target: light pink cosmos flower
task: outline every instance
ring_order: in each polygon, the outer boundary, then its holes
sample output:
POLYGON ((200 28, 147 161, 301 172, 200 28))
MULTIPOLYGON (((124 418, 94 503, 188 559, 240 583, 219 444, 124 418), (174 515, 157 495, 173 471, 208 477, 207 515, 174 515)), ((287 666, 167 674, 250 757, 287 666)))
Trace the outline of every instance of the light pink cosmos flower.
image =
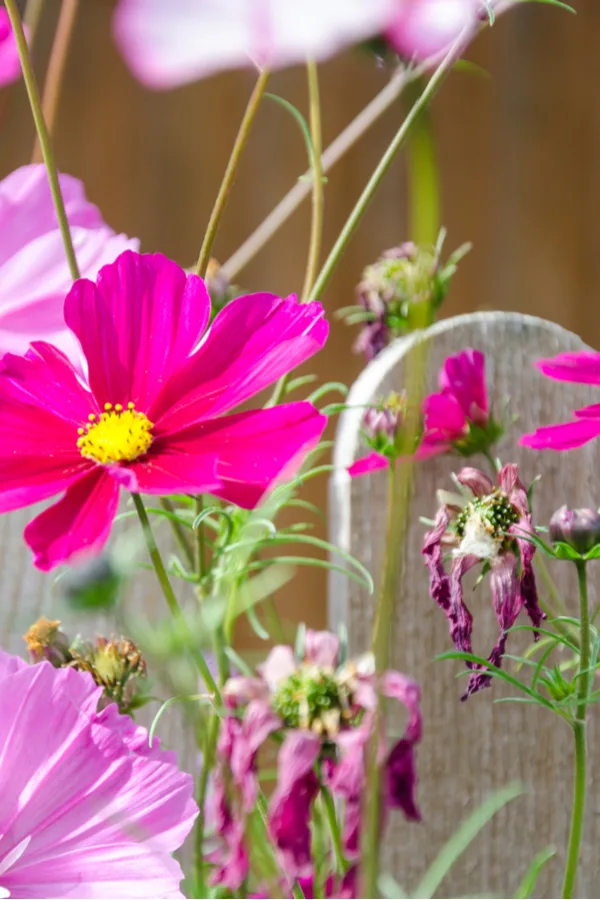
POLYGON ((123 55, 137 77, 151 88, 169 88, 195 80, 222 69, 249 65, 276 68, 304 61, 308 57, 323 59, 348 46, 383 33, 394 48, 407 57, 422 60, 448 49, 464 30, 466 44, 471 32, 476 32, 483 7, 481 0, 322 0, 203 0, 121 0, 114 18, 114 35, 123 55))
POLYGON ((99 551, 107 539, 117 508, 120 487, 148 494, 212 493, 246 508, 254 507, 278 476, 316 444, 327 420, 309 403, 301 402, 229 415, 224 415, 323 347, 328 329, 320 303, 298 304, 294 297, 283 299, 267 293, 239 297, 219 313, 209 330, 210 302, 204 282, 161 255, 141 255, 127 251, 101 270, 96 282, 79 279, 68 294, 64 308, 66 323, 78 340, 87 364, 88 382, 83 384, 67 357, 49 343, 35 341, 24 357, 6 354, 0 374, 0 512, 17 509, 64 492, 63 497, 29 524, 24 532, 38 568, 47 570, 85 550, 99 551))
MULTIPOLYGON (((77 343, 65 325, 63 313, 64 298, 72 283, 44 165, 29 165, 17 169, 0 182, 0 352, 24 353, 32 339, 44 339, 54 344, 74 359, 77 355, 77 343)), ((126 249, 138 249, 140 241, 116 234, 105 224, 97 207, 86 199, 83 183, 67 175, 60 175, 60 182, 78 263, 83 277, 95 277, 100 267, 112 261, 126 249)))
MULTIPOLYGON (((600 436, 600 402, 574 411, 575 419, 569 422, 541 427, 534 432, 522 436, 519 443, 524 446, 539 450, 548 449, 563 451, 575 449, 600 436)), ((538 360, 535 365, 547 377, 561 381, 591 385, 600 385, 600 353, 588 351, 563 353, 551 358, 538 360)))
POLYGON ((3 6, 0 10, 0 87, 16 81, 21 75, 21 68, 17 46, 15 38, 8 13, 3 6))
POLYGON ((55 669, 48 661, 32 666, 0 650, 0 850, 0 897, 23 898, 180 898, 181 867, 170 855, 183 843, 197 815, 191 776, 178 770, 174 753, 160 750, 157 740, 150 749, 147 731, 119 712, 114 704, 96 712, 102 692, 90 675, 67 668, 55 669))
MULTIPOLYGON (((468 456, 488 446, 499 437, 501 430, 490 414, 485 375, 485 355, 479 351, 470 348, 447 358, 439 374, 440 391, 427 396, 422 403, 423 429, 413 456, 417 460, 424 460, 440 454, 456 450, 463 455, 468 456)), ((388 434, 390 452, 381 452, 381 448, 373 443, 373 437, 367 433, 370 445, 376 446, 376 451, 357 461, 348 470, 351 478, 389 467, 391 461, 399 456, 393 452, 398 430, 403 427, 403 417, 396 414, 391 420, 388 414, 381 427, 394 434, 388 434)), ((374 410, 368 410, 365 416, 365 425, 373 416, 374 410)))

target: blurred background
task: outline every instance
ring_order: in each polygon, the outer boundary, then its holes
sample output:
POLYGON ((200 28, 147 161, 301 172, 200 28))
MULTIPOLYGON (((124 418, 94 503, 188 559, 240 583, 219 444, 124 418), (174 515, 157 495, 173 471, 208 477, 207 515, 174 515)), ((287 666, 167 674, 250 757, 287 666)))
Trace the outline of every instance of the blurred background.
MULTIPOLYGON (((600 79, 600 5, 597 0, 574 0, 576 17, 545 4, 528 3, 502 17, 475 41, 466 54, 483 73, 453 73, 432 105, 443 194, 443 221, 448 231, 446 252, 469 240, 474 246, 453 282, 442 316, 482 309, 517 310, 554 320, 583 336, 587 343, 600 348, 597 290, 600 279, 600 102, 596 93, 600 79)), ((114 229, 140 238, 143 251, 162 251, 185 267, 193 265, 239 122, 256 76, 250 71, 229 72, 171 92, 154 94, 136 82, 119 56, 110 35, 113 0, 80 0, 55 129, 55 147, 59 169, 84 180, 88 194, 114 229)), ((214 250, 217 260, 226 261, 307 168, 306 151, 298 126, 285 110, 270 101, 263 101, 214 250)), ((387 248, 407 239, 405 162, 400 155, 362 223, 324 296, 332 333, 325 350, 308 366, 320 379, 352 383, 364 362, 350 350, 357 332, 333 318, 336 309, 351 304, 363 268, 387 248)), ((355 200, 407 110, 400 99, 330 173, 326 189, 324 253, 328 252, 355 200)), ((320 67, 325 146, 385 84, 389 75, 367 54, 355 49, 320 67)), ((283 294, 301 290, 308 244, 309 205, 307 201, 235 280, 245 291, 266 290, 283 294)), ((35 136, 23 85, 18 83, 0 94, 0 177, 30 160, 35 136)), ((326 621, 326 578, 320 569, 302 569, 276 600, 283 619, 322 627, 326 621)), ((274 74, 269 88, 307 113, 305 71, 298 67, 274 74)), ((35 45, 36 70, 42 80, 61 1, 45 0, 35 45)), ((326 509, 326 477, 310 482, 304 496, 326 509)), ((325 537, 324 521, 316 528, 325 537)))

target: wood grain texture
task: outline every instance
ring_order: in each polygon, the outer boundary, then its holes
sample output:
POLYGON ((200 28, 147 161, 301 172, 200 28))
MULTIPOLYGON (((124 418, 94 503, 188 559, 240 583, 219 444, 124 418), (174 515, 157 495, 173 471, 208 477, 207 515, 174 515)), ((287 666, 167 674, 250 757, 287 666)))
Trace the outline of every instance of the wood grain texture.
MULTIPOLYGON (((445 882, 439 896, 511 896, 535 854, 552 843, 560 849, 539 880, 535 897, 558 897, 570 814, 572 741, 569 729, 546 711, 521 704, 493 704, 493 700, 507 693, 500 684, 460 704, 462 681, 453 680, 461 663, 433 662, 435 656, 452 648, 445 617, 428 594, 428 577, 420 553, 424 529, 418 517, 435 515, 437 487, 451 487, 449 476, 464 464, 460 458, 448 456, 418 464, 413 490, 409 536, 404 551, 404 578, 398 594, 392 643, 393 665, 422 684, 425 735, 418 753, 419 795, 424 821, 419 825, 405 823, 399 814, 394 816, 385 842, 385 864, 407 891, 414 887, 440 847, 466 815, 490 792, 517 778, 527 785, 527 794, 513 801, 484 829, 445 882)), ((535 520, 546 525, 552 512, 564 502, 572 506, 600 505, 600 483, 597 442, 569 454, 537 453, 515 445, 520 434, 538 425, 568 419, 572 410, 598 399, 597 389, 548 381, 531 367, 532 360, 562 351, 583 349, 582 340, 554 324, 514 313, 480 313, 447 320, 430 329, 427 391, 436 389, 436 374, 447 355, 470 346, 486 352, 489 392, 497 415, 510 396, 510 413, 519 417, 498 446, 502 462, 517 462, 526 484, 539 474, 543 477, 535 492, 535 520)), ((401 339, 384 351, 360 376, 349 395, 349 408, 340 419, 335 448, 336 472, 330 483, 331 540, 369 566, 377 581, 382 563, 386 496, 385 471, 350 481, 344 468, 365 452, 360 440, 361 407, 403 387, 406 366, 410 364, 412 339, 401 339)), ((330 627, 347 624, 352 652, 364 650, 370 634, 373 600, 355 583, 333 573, 330 582, 330 627)), ((600 874, 597 849, 600 834, 597 768, 600 761, 595 723, 590 728, 590 786, 578 897, 596 897, 600 874)), ((465 596, 474 617, 474 651, 486 656, 495 641, 497 626, 486 588, 465 596)), ((576 585, 570 566, 562 563, 551 569, 572 613, 577 614, 576 585)), ((529 641, 523 633, 510 637, 508 652, 523 650, 529 641)), ((590 570, 594 599, 600 565, 590 570)), ((470 462, 485 469, 485 461, 477 457, 470 462)))

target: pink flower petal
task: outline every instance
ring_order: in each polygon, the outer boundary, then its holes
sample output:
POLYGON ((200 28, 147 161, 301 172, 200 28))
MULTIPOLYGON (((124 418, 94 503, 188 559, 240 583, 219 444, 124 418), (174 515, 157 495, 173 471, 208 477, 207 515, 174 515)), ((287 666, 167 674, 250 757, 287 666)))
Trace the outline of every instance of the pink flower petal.
POLYGON ((125 250, 115 262, 102 268, 96 284, 83 279, 74 284, 65 301, 65 320, 80 341, 88 363, 90 387, 100 405, 134 402, 139 410, 147 413, 162 386, 182 364, 203 333, 210 314, 210 300, 204 283, 195 275, 186 276, 183 270, 160 254, 142 255, 125 250))
POLYGON ((25 540, 34 553, 34 565, 45 572, 64 562, 71 561, 73 557, 84 552, 98 552, 106 541, 118 506, 119 488, 117 483, 109 477, 103 467, 97 466, 69 486, 63 498, 28 524, 24 532, 25 540))
POLYGON ((154 88, 168 88, 206 76, 217 70, 254 64, 273 68, 301 62, 308 56, 319 59, 329 56, 348 44, 353 44, 379 32, 390 19, 398 0, 390 0, 304 0, 300 4, 295 0, 170 0, 167 6, 160 0, 121 0, 114 18, 114 33, 118 46, 136 76, 147 85, 154 88))
POLYGON ((388 468, 391 462, 384 456, 373 451, 372 453, 363 458, 358 460, 348 468, 348 472, 351 478, 357 477, 375 471, 388 468))
POLYGON ((558 451, 564 451, 579 447, 600 435, 600 421, 596 420, 579 419, 574 421, 538 428, 535 432, 524 435, 519 439, 519 444, 534 449, 550 449, 558 451))
POLYGON ((551 358, 537 360, 535 365, 545 376, 558 380, 586 384, 600 385, 600 353, 589 351, 581 351, 570 353, 563 353, 551 358))
POLYGON ((574 411, 574 415, 579 418, 588 418, 586 419, 600 418, 600 403, 596 404, 593 404, 583 408, 574 411))
POLYGON ((448 50, 464 29, 477 27, 481 4, 480 0, 402 0, 396 3, 397 13, 392 23, 385 31, 385 37, 396 50, 408 59, 426 60, 448 50))
POLYGON ((17 80, 21 75, 21 67, 16 42, 7 11, 3 7, 0 10, 0 86, 4 86, 17 80))
POLYGON ((282 299, 270 294, 256 294, 237 298, 218 314, 200 348, 167 387, 149 413, 153 421, 160 422, 161 433, 171 433, 202 419, 215 416, 232 409, 268 386, 306 360, 323 347, 328 333, 328 326, 321 303, 299 304, 294 297, 282 299))
POLYGON ((304 642, 304 655, 307 662, 320 667, 327 667, 335 669, 337 667, 340 648, 340 640, 337 634, 327 631, 316 631, 312 629, 307 629, 304 642))
POLYGON ((157 441, 157 450, 167 443, 170 451, 195 456, 218 456, 217 475, 222 485, 212 491, 216 495, 245 508, 253 508, 276 480, 291 477, 302 463, 306 453, 316 445, 327 423, 327 418, 318 412, 310 403, 298 402, 270 408, 229 415, 199 423, 176 435, 157 441))
POLYGON ((264 663, 257 668, 257 671, 268 685, 271 691, 275 691, 280 682, 285 680, 296 672, 298 668, 298 663, 290 646, 286 645, 275 645, 270 651, 264 663))
POLYGON ((485 355, 481 352, 470 348, 447 358, 440 373, 439 380, 440 386, 444 392, 452 394, 459 403, 466 417, 478 422, 478 415, 487 418, 488 410, 488 404, 487 389, 485 377, 485 355))
POLYGON ((222 487, 222 482, 217 474, 218 456, 209 450, 205 453, 202 447, 188 446, 184 440, 176 442, 164 442, 164 450, 160 444, 153 445, 152 452, 148 453, 141 462, 135 462, 126 467, 125 471, 132 474, 135 480, 135 492, 160 495, 182 493, 214 493, 222 487))
POLYGON ((426 397, 423 402, 424 426, 426 438, 449 442, 463 438, 467 427, 467 418, 464 410, 458 399, 452 393, 435 393, 426 397))

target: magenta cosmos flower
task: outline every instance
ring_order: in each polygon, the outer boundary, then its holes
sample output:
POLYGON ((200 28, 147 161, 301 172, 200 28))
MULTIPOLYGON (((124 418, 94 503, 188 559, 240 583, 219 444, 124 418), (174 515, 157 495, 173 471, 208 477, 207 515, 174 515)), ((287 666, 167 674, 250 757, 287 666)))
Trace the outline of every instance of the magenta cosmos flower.
POLYGON ((303 0, 302 4, 294 0, 171 0, 167 5, 161 0, 120 0, 114 19, 114 35, 123 55, 137 77, 151 88, 168 88, 201 78, 221 69, 250 65, 275 68, 302 62, 308 57, 322 60, 347 46, 383 34, 393 48, 409 59, 423 60, 446 50, 464 32, 466 44, 480 24, 479 15, 484 8, 483 0, 326 0, 303 0))
MULTIPOLYGON (((501 665, 508 633, 524 606, 533 625, 537 628, 545 617, 539 606, 532 561, 536 547, 529 538, 534 532, 526 491, 518 476, 517 465, 508 464, 499 471, 497 486, 485 474, 474 468, 463 468, 455 480, 466 490, 462 494, 439 493, 442 504, 438 510, 433 529, 425 534, 423 553, 430 575, 430 594, 444 611, 449 621, 450 633, 457 650, 472 653, 471 639, 473 618, 463 599, 462 579, 469 570, 479 563, 483 563, 483 573, 489 573, 492 599, 500 630, 498 639, 488 659, 495 666, 501 665), (444 550, 451 551, 450 573, 446 572, 444 564, 444 550)), ((484 668, 466 663, 473 670, 463 699, 489 685, 491 677, 484 668)))
MULTIPOLYGON (((600 435, 600 402, 574 411, 575 419, 569 422, 541 427, 534 432, 521 437, 520 444, 537 450, 549 449, 560 451, 575 449, 600 435)), ((561 381, 600 386, 600 354, 592 351, 582 351, 560 354, 552 358, 539 360, 534 364, 547 377, 561 381)))
POLYGON ((55 669, 48 661, 32 666, 0 650, 0 796, 0 897, 23 898, 163 898, 180 897, 181 868, 170 854, 183 844, 197 814, 191 776, 178 771, 175 754, 160 750, 157 740, 150 749, 146 730, 135 725, 129 717, 119 714, 114 704, 96 712, 102 692, 90 675, 70 669, 55 669))
POLYGON ((65 491, 63 497, 26 526, 25 539, 34 552, 34 564, 45 571, 85 550, 99 550, 106 541, 117 508, 120 486, 134 492, 161 494, 209 492, 246 508, 255 506, 274 481, 316 444, 327 420, 309 403, 301 402, 223 416, 321 348, 329 330, 319 303, 299 305, 294 298, 281 299, 269 293, 239 297, 220 312, 206 334, 211 304, 203 280, 188 274, 162 255, 139 255, 128 250, 100 272, 96 283, 82 278, 74 284, 64 303, 65 321, 81 345, 89 375, 83 384, 66 356, 47 342, 34 342, 24 357, 6 354, 0 374, 0 512, 17 509, 65 491))
POLYGON ((0 8, 0 87, 16 81, 21 76, 21 68, 17 46, 15 38, 8 13, 4 8, 0 8))
MULTIPOLYGON (((32 339, 42 339, 53 343, 72 357, 77 355, 77 343, 65 325, 63 313, 64 298, 72 283, 44 165, 29 165, 17 169, 0 182, 0 352, 24 353, 32 339)), ((95 277, 100 267, 112 261, 126 249, 138 249, 139 242, 114 233, 104 222, 98 209, 86 199, 83 183, 69 176, 61 174, 60 183, 80 271, 84 277, 95 277)))
MULTIPOLYGON (((308 630, 305 636, 303 658, 297 659, 291 647, 282 645, 273 648, 256 678, 238 676, 229 680, 225 687, 226 702, 231 714, 224 719, 220 739, 214 796, 216 825, 221 844, 213 860, 218 864, 215 882, 236 891, 248 875, 249 851, 245 838, 245 819, 254 811, 258 791, 257 752, 270 736, 276 734, 280 740, 277 785, 269 807, 269 829, 279 853, 282 874, 288 879, 287 890, 295 880, 314 876, 310 826, 312 806, 321 786, 326 786, 344 807, 344 853, 353 865, 359 858, 360 803, 366 782, 365 754, 373 729, 378 699, 373 656, 369 654, 344 665, 339 664, 340 641, 335 634, 308 630)), ((415 800, 416 775, 414 750, 421 737, 420 690, 415 682, 396 671, 387 671, 380 680, 381 695, 400 701, 408 710, 408 721, 403 738, 389 743, 381 735, 382 809, 400 808, 411 821, 421 818, 415 800)), ((352 868, 339 891, 349 890, 355 873, 352 868)))
MULTIPOLYGON (((486 449, 501 435, 501 429, 490 414, 487 392, 484 353, 470 348, 446 359, 439 375, 440 391, 427 396, 422 403, 423 426, 414 455, 415 459, 421 460, 452 451, 468 456, 486 449)), ((365 440, 375 451, 353 464, 349 469, 349 474, 354 477, 388 467, 398 456, 406 410, 396 402, 392 410, 385 403, 382 409, 368 410, 365 416, 365 440)))

